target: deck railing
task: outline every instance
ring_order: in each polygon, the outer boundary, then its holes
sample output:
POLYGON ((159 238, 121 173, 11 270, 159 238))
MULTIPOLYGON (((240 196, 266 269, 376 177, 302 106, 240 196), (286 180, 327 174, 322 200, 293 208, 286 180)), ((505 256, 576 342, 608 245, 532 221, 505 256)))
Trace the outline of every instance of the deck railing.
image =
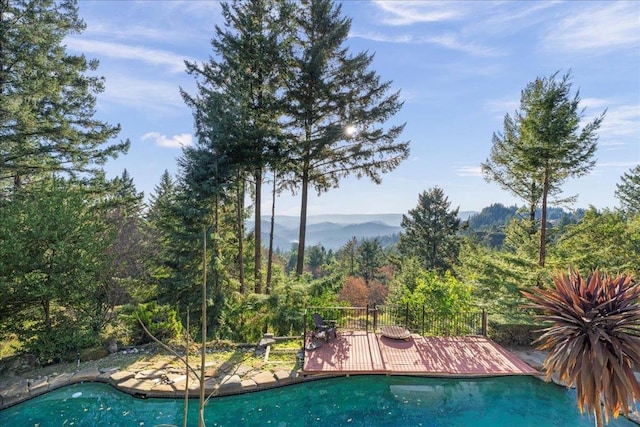
POLYGON ((312 331, 315 327, 312 317, 312 313, 318 313, 324 320, 334 322, 339 330, 360 330, 376 332, 380 327, 395 325, 403 326, 410 331, 425 336, 440 336, 487 335, 487 316, 484 310, 472 310, 456 315, 443 315, 423 307, 412 307, 408 304, 403 306, 391 305, 368 306, 362 307, 307 307, 304 312, 304 327, 303 336, 307 337, 307 331, 312 331))

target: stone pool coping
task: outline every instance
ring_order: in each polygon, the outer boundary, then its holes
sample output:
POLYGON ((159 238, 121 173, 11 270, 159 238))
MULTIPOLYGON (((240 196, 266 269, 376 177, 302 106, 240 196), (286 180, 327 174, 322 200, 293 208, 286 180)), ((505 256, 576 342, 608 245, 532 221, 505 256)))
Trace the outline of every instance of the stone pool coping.
MULTIPOLYGON (((40 376, 34 379, 15 378, 11 381, 5 381, 4 386, 0 391, 0 410, 7 408, 62 387, 74 384, 88 382, 106 383, 118 390, 139 398, 184 398, 186 381, 185 367, 173 361, 137 362, 130 366, 122 369, 118 367, 108 368, 90 367, 66 373, 40 376)), ((255 368, 247 365, 234 366, 226 361, 218 365, 205 366, 205 395, 220 396, 231 395, 273 388, 309 380, 301 376, 297 370, 255 368)), ((188 389, 190 397, 199 397, 199 382, 190 374, 188 389)))
MULTIPOLYGON (((183 398, 185 394, 186 379, 185 366, 177 359, 173 358, 169 360, 139 361, 124 368, 117 367, 107 368, 90 367, 65 373, 41 376, 34 379, 16 378, 11 381, 5 381, 0 392, 0 410, 7 408, 62 387, 78 383, 97 382, 109 384, 118 390, 139 398, 183 398)), ((277 366, 271 369, 264 366, 256 367, 243 364, 235 365, 228 362, 217 363, 212 362, 205 364, 205 395, 218 397, 233 395, 270 389, 313 380, 345 376, 345 373, 334 373, 306 375, 299 369, 285 369, 277 366)), ((533 349, 509 349, 514 354, 534 368, 540 371, 546 354, 533 349)), ((191 374, 189 378, 188 393, 191 398, 199 397, 199 383, 191 374)), ((640 425, 640 413, 636 411, 628 419, 640 425)), ((640 373, 636 373, 636 377, 640 380, 640 373)), ((555 379, 555 383, 562 384, 555 379)))

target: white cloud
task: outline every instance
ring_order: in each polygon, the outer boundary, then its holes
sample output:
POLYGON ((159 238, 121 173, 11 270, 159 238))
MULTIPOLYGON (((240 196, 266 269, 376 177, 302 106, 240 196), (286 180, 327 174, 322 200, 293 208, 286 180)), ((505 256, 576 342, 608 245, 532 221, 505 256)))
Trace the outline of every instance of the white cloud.
POLYGON ((482 46, 472 42, 468 42, 463 40, 455 34, 450 33, 448 34, 426 38, 425 42, 426 42, 438 45, 442 47, 467 53, 473 56, 484 57, 494 57, 503 55, 496 49, 482 46))
POLYGON ((451 33, 435 36, 417 38, 411 35, 391 35, 378 32, 357 32, 351 31, 350 38, 360 38, 372 41, 386 43, 415 44, 432 44, 447 49, 464 52, 476 57, 491 57, 502 56, 497 49, 483 46, 473 42, 468 42, 461 38, 455 34, 451 33))
POLYGON ((544 34, 543 41, 546 47, 555 48, 565 51, 591 51, 597 53, 618 48, 637 47, 640 42, 640 2, 632 1, 619 1, 617 2, 580 3, 579 13, 574 9, 569 10, 567 17, 558 21, 556 25, 544 34))
POLYGON ((629 169, 634 167, 640 163, 637 161, 628 161, 626 162, 598 162, 595 166, 602 168, 617 168, 615 169, 625 168, 629 169))
POLYGON ((601 109, 605 108, 610 105, 611 105, 612 101, 608 99, 604 98, 580 98, 580 107, 584 107, 588 109, 601 109))
POLYGON ((85 36, 94 38, 97 37, 102 38, 106 37, 110 39, 131 40, 146 40, 161 41, 165 42, 177 39, 183 39, 189 36, 181 32, 169 31, 165 28, 154 28, 141 25, 133 25, 126 27, 112 25, 106 22, 96 21, 89 24, 84 34, 85 36))
MULTIPOLYGON (((602 139, 624 136, 636 136, 640 135, 640 105, 620 105, 608 108, 607 112, 600 128, 599 133, 602 139)), ((637 144, 639 139, 635 138, 637 144)))
POLYGON ((166 82, 161 80, 137 78, 127 75, 110 75, 106 80, 104 93, 100 95, 99 102, 105 101, 112 102, 127 107, 140 107, 140 109, 166 112, 187 108, 182 99, 179 90, 178 84, 174 81, 166 82))
POLYGON ((479 166, 461 166, 455 169, 458 176, 467 177, 481 177, 482 175, 481 167, 479 166))
POLYGON ((192 59, 166 51, 139 46, 133 46, 125 44, 82 39, 72 37, 65 39, 65 42, 70 49, 80 52, 94 54, 99 56, 138 61, 153 65, 166 66, 171 73, 183 73, 185 70, 184 60, 195 61, 192 59))
POLYGON ((507 113, 513 117, 514 112, 520 108, 520 102, 518 98, 513 99, 509 99, 493 100, 486 103, 486 109, 490 112, 498 117, 503 118, 507 113))
POLYGON ((141 140, 153 140, 155 144, 161 147, 172 148, 180 148, 193 145, 193 138, 191 134, 187 133, 175 135, 169 138, 165 135, 158 132, 151 132, 144 134, 141 138, 141 140))
POLYGON ((416 41, 413 36, 409 35, 393 35, 385 34, 378 32, 365 32, 361 33, 351 30, 349 37, 352 38, 361 38, 367 40, 378 42, 389 43, 402 43, 406 44, 415 43, 416 41))
POLYGON ((530 32, 535 27, 551 18, 543 12, 547 9, 551 9, 562 2, 552 1, 537 2, 523 1, 509 1, 507 2, 466 2, 469 12, 468 16, 470 19, 466 24, 464 31, 470 34, 474 34, 475 37, 483 37, 487 35, 495 36, 508 37, 516 33, 530 32), (474 5, 473 11, 469 8, 474 5))
POLYGON ((382 22, 389 25, 398 26, 410 25, 418 23, 448 21, 460 18, 464 13, 464 6, 460 3, 445 1, 432 1, 426 2, 377 0, 373 2, 378 8, 387 13, 382 19, 382 22))
MULTIPOLYGON (((108 9, 110 5, 105 7, 101 5, 89 5, 84 1, 79 2, 79 11, 88 26, 83 34, 92 38, 98 38, 112 40, 117 39, 140 43, 141 40, 154 41, 176 45, 186 43, 207 43, 214 31, 215 25, 224 23, 221 11, 220 1, 198 1, 190 0, 152 1, 144 0, 142 1, 127 1, 122 3, 121 7, 115 8, 111 7, 113 15, 120 15, 116 21, 105 20, 105 11, 100 9, 108 9), (136 19, 127 19, 134 15, 136 19)), ((109 2, 97 2, 105 4, 109 2)))

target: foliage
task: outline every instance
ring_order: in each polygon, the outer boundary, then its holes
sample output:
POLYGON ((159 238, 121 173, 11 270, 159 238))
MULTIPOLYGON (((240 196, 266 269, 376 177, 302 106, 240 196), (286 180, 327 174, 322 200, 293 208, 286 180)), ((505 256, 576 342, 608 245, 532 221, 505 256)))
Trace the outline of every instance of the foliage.
POLYGON ((155 301, 147 303, 138 304, 127 317, 129 322, 129 326, 133 336, 134 344, 141 344, 151 342, 151 338, 146 334, 140 323, 141 321, 152 336, 160 340, 167 340, 178 337, 182 330, 182 325, 179 320, 176 310, 168 305, 159 305, 155 301))
POLYGON ((388 293, 388 289, 385 285, 378 281, 374 280, 369 283, 368 288, 367 299, 367 303, 370 307, 378 305, 382 305, 386 300, 388 293))
MULTIPOLYGON (((497 182, 504 189, 524 200, 529 212, 529 219, 533 224, 535 220, 535 212, 542 195, 542 186, 528 170, 525 142, 521 137, 521 114, 517 111, 513 117, 506 113, 504 120, 502 133, 494 133, 492 138, 493 142, 489 158, 480 166, 485 180, 497 182)), ((554 185, 548 189, 551 194, 557 194, 559 190, 554 185)))
MULTIPOLYGON (((282 76, 288 40, 286 28, 288 17, 287 3, 282 1, 262 1, 222 3, 223 27, 216 26, 216 33, 211 42, 215 55, 211 56, 208 63, 200 64, 187 62, 187 71, 197 79, 198 95, 192 96, 183 91, 185 102, 192 108, 196 126, 197 146, 186 149, 184 159, 186 169, 192 172, 188 179, 196 181, 210 195, 214 192, 220 192, 220 186, 233 181, 242 195, 246 176, 251 176, 253 183, 255 241, 254 246, 254 288, 257 293, 262 293, 261 242, 261 226, 262 184, 265 168, 269 166, 274 170, 280 169, 280 161, 288 156, 281 151, 283 147, 280 128, 282 76)), ((244 212, 242 198, 238 196, 237 223, 241 222, 244 212)), ((238 231, 241 235, 244 230, 240 226, 238 231)), ((238 242, 242 242, 243 236, 239 235, 238 242)))
POLYGON ((617 186, 615 194, 621 204, 622 209, 630 215, 635 215, 640 214, 640 163, 622 175, 621 181, 617 186))
POLYGON ((507 253, 515 255, 523 260, 530 261, 535 261, 538 257, 538 244, 539 232, 531 232, 535 227, 531 220, 520 216, 516 216, 509 221, 504 230, 505 236, 502 249, 507 253))
POLYGON ((489 206, 484 208, 478 213, 470 217, 467 222, 469 228, 474 230, 491 229, 498 229, 507 224, 510 219, 515 215, 518 209, 517 206, 513 206, 507 207, 500 203, 494 203, 489 206))
MULTIPOLYGON (((530 236, 539 236, 536 231, 535 222, 531 222, 531 216, 528 220, 522 217, 523 211, 515 206, 506 207, 498 202, 482 209, 479 213, 472 216, 462 224, 461 235, 472 237, 489 248, 502 249, 505 242, 509 247, 509 243, 505 241, 507 228, 512 227, 516 218, 521 226, 528 224, 527 228, 521 228, 530 236)), ((564 232, 564 226, 577 223, 584 215, 584 209, 577 209, 570 213, 559 207, 548 207, 547 218, 549 229, 549 242, 553 242, 556 237, 564 232)), ((536 209, 533 218, 540 218, 540 209, 536 209)), ((521 239, 528 240, 524 235, 521 239)))
POLYGON ((348 276, 340 292, 338 298, 342 301, 349 303, 353 307, 364 307, 367 305, 368 301, 367 297, 368 293, 367 285, 362 277, 348 276))
POLYGON ((358 247, 357 252, 357 256, 359 268, 359 274, 364 280, 367 286, 373 281, 381 276, 380 269, 383 266, 385 259, 384 253, 377 239, 364 239, 358 247))
POLYGON ((0 265, 0 289, 3 296, 0 306, 0 320, 10 330, 19 329, 18 333, 23 335, 22 325, 27 324, 47 333, 58 324, 62 324, 60 319, 56 320, 54 314, 63 312, 74 328, 66 332, 81 331, 86 327, 96 334, 110 319, 114 304, 114 289, 110 287, 102 274, 110 260, 106 252, 112 241, 112 231, 100 218, 100 211, 86 197, 77 186, 59 179, 52 179, 20 189, 0 210, 0 251, 2 258, 0 265))
POLYGON ((595 163, 593 159, 596 148, 597 132, 604 117, 604 113, 578 129, 584 112, 579 109, 580 97, 578 92, 571 98, 571 77, 568 72, 558 80, 556 73, 548 78, 539 78, 528 84, 521 94, 520 109, 513 118, 506 114, 503 135, 495 134, 490 158, 482 165, 483 173, 487 180, 495 181, 515 195, 524 199, 529 206, 529 220, 533 223, 535 219, 535 210, 541 201, 541 209, 538 264, 544 267, 546 256, 546 230, 548 198, 559 194, 561 186, 567 179, 583 176, 591 170, 595 163))
POLYGON ((344 277, 341 273, 338 272, 313 280, 307 275, 303 275, 298 278, 299 282, 307 284, 307 292, 309 299, 308 305, 313 306, 337 306, 341 305, 338 300, 338 294, 344 283, 344 277))
MULTIPOLYGON (((180 182, 173 188, 166 188, 167 192, 154 198, 149 213, 149 229, 156 246, 156 256, 150 260, 148 266, 158 286, 158 302, 176 305, 181 315, 190 310, 192 320, 200 318, 204 264, 207 270, 207 329, 215 334, 223 327, 222 313, 230 295, 238 289, 238 283, 230 275, 237 261, 237 253, 230 242, 235 238, 234 225, 234 206, 224 203, 224 198, 219 195, 197 197, 198 190, 184 182, 180 182), (207 245, 206 258, 204 250, 205 240, 207 245)), ((197 333, 198 327, 194 325, 193 330, 197 333)))
POLYGON ((250 293, 242 294, 234 292, 225 299, 219 322, 216 328, 211 331, 214 338, 227 339, 237 342, 258 342, 268 324, 269 309, 268 300, 270 296, 263 294, 250 293))
POLYGON ((388 299, 390 304, 403 306, 409 304, 412 311, 421 311, 424 306, 439 315, 450 316, 463 313, 471 307, 471 287, 458 280, 449 271, 441 275, 434 271, 428 271, 419 266, 413 259, 402 264, 399 276, 394 279, 388 299))
POLYGON ((318 278, 321 274, 321 268, 325 261, 327 255, 326 251, 324 247, 319 245, 315 245, 309 248, 308 247, 307 256, 308 260, 307 264, 313 278, 318 278))
POLYGON ((357 269, 358 269, 356 253, 358 245, 358 239, 354 236, 345 243, 343 247, 339 249, 336 255, 338 262, 347 275, 354 275, 357 269))
POLYGON ((348 37, 351 21, 341 15, 341 6, 329 0, 312 0, 305 2, 297 2, 291 34, 293 41, 286 74, 287 84, 284 91, 286 123, 291 142, 289 163, 286 168, 289 178, 287 182, 292 189, 300 188, 301 196, 300 233, 298 241, 297 275, 303 273, 308 195, 310 185, 320 194, 338 186, 340 179, 350 175, 369 178, 377 183, 381 182, 381 174, 394 170, 408 155, 408 142, 396 142, 404 127, 395 125, 385 129, 384 125, 402 106, 398 92, 388 94, 392 83, 383 81, 370 68, 374 56, 366 52, 351 56, 343 45, 348 37))
MULTIPOLYGON (((237 342, 257 342, 266 330, 280 336, 285 336, 302 330, 302 310, 308 303, 308 288, 307 284, 293 278, 286 279, 282 278, 274 281, 274 287, 269 295, 251 293, 243 294, 235 292, 225 298, 218 326, 213 333, 218 338, 231 339, 237 342)), ((280 277, 280 272, 276 272, 276 277, 280 277)))
POLYGON ((143 298, 155 289, 149 285, 148 272, 144 260, 149 259, 153 253, 143 229, 144 225, 141 216, 144 206, 143 200, 144 194, 137 191, 133 180, 125 169, 122 174, 111 182, 104 183, 108 190, 99 197, 99 205, 104 212, 105 220, 109 228, 113 229, 114 237, 112 243, 106 248, 105 255, 109 262, 104 264, 104 269, 100 274, 110 292, 113 306, 129 303, 132 298, 143 298))
POLYGON ((271 331, 278 336, 291 336, 296 334, 303 329, 303 308, 307 306, 309 301, 306 286, 303 282, 290 278, 282 283, 275 285, 272 293, 269 299, 269 314, 268 318, 271 331))
POLYGON ((551 246, 549 252, 549 260, 552 265, 572 265, 579 269, 590 271, 599 268, 609 271, 630 271, 636 274, 640 273, 640 230, 638 226, 639 222, 637 218, 627 217, 623 212, 606 210, 600 211, 591 206, 586 212, 583 218, 576 224, 571 224, 565 227, 565 231, 557 239, 556 243, 551 246))
POLYGON ((67 36, 83 32, 85 25, 78 16, 76 0, 13 0, 0 2, 0 130, 0 162, 1 168, 0 189, 16 188, 44 171, 86 176, 99 170, 96 166, 103 164, 107 159, 127 150, 129 141, 104 147, 104 144, 119 133, 120 128, 95 119, 96 94, 103 90, 103 78, 93 75, 99 63, 95 60, 88 60, 82 55, 69 55, 63 43, 67 36))
POLYGON ((621 413, 628 415, 631 402, 640 398, 640 385, 634 375, 632 367, 640 365, 640 285, 633 282, 630 276, 620 275, 614 277, 595 270, 584 279, 578 271, 570 269, 568 273, 563 273, 554 277, 555 288, 550 290, 537 289, 523 293, 531 302, 529 306, 544 313, 537 318, 550 323, 537 342, 539 348, 551 351, 544 363, 547 381, 554 372, 570 386, 576 386, 579 409, 595 411, 597 425, 602 425, 601 401, 606 419, 611 412, 615 418, 621 413))
POLYGON ((485 247, 468 240, 465 240, 460 253, 460 266, 457 271, 461 281, 471 286, 473 304, 484 309, 490 314, 503 316, 505 323, 521 323, 530 321, 530 313, 522 309, 523 298, 520 292, 523 286, 531 287, 537 284, 541 273, 534 258, 529 258, 485 247))
POLYGON ((98 336, 90 330, 79 328, 76 318, 71 316, 63 310, 56 310, 49 325, 42 322, 31 324, 19 333, 22 345, 19 352, 31 354, 36 357, 41 365, 44 366, 65 361, 76 361, 80 350, 99 343, 98 336))
POLYGON ((404 230, 400 237, 397 250, 405 257, 414 257, 421 261, 423 268, 429 270, 434 269, 441 273, 451 269, 457 262, 459 247, 457 232, 459 228, 458 208, 450 210, 450 203, 443 190, 437 186, 420 194, 418 200, 418 205, 403 216, 401 225, 404 230))
POLYGON ((493 321, 488 321, 488 334, 492 340, 504 346, 511 347, 529 347, 540 335, 539 331, 540 327, 538 324, 524 323, 508 323, 493 321))

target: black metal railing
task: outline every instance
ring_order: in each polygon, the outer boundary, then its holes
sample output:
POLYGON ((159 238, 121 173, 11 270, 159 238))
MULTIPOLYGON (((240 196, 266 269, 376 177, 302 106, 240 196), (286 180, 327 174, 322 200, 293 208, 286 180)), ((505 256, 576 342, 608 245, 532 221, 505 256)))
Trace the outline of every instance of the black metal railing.
POLYGON ((304 312, 304 327, 303 336, 307 337, 307 332, 315 329, 312 314, 317 313, 326 321, 334 322, 339 330, 360 330, 377 332, 380 327, 394 325, 403 326, 411 332, 427 336, 440 336, 487 335, 487 316, 485 311, 473 310, 454 315, 446 315, 430 310, 423 306, 415 308, 407 304, 402 306, 396 305, 386 305, 358 307, 307 307, 304 312))
POLYGON ((306 329, 312 329, 315 327, 312 315, 317 312, 326 322, 334 322, 339 329, 346 330, 363 330, 367 331, 371 328, 372 322, 369 315, 369 307, 306 307, 304 314, 304 325, 306 329))

